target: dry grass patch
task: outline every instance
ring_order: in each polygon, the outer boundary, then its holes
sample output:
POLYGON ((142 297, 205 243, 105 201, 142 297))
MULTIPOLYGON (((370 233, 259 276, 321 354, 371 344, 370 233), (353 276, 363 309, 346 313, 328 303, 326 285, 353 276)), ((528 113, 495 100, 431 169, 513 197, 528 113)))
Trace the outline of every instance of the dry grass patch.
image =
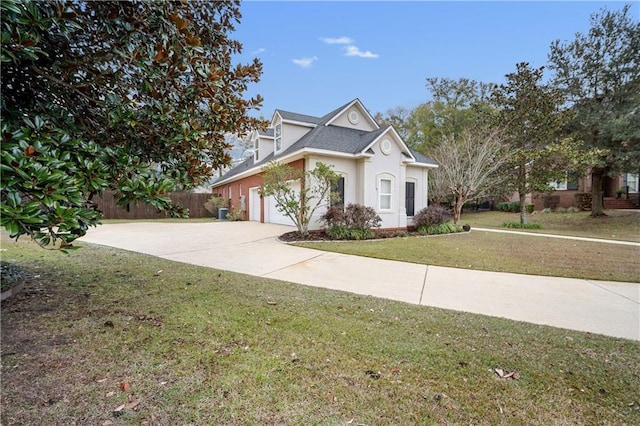
POLYGON ((23 267, 31 277, 23 293, 2 303, 2 425, 45 424, 226 424, 471 424, 638 424, 640 420, 640 348, 637 342, 476 315, 436 309, 264 279, 183 264, 109 248, 87 245, 69 256, 43 251, 30 244, 3 243, 3 260, 23 267), (518 380, 500 378, 494 371, 517 372, 518 380))

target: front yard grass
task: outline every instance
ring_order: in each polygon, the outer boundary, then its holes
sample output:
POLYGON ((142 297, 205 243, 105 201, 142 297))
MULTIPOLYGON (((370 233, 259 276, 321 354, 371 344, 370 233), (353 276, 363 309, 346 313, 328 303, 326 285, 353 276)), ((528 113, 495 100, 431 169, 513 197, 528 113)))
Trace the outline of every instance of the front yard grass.
POLYGON ((2 425, 46 424, 153 425, 186 424, 254 425, 273 424, 368 424, 372 425, 435 424, 640 424, 640 348, 638 342, 414 305, 293 284, 183 264, 110 248, 82 244, 82 248, 68 256, 39 249, 25 241, 15 244, 3 237, 3 261, 22 267, 31 276, 23 292, 2 303, 2 425), (512 378, 499 378, 496 369, 515 374, 512 378))
MULTIPOLYGON (((440 266, 491 271, 612 281, 640 282, 640 270, 638 266, 640 247, 625 245, 499 233, 474 230, 474 227, 505 229, 500 225, 506 221, 518 221, 518 214, 499 212, 465 213, 459 223, 471 225, 471 232, 428 237, 393 238, 374 241, 344 242, 307 242, 295 244, 303 247, 362 256, 440 266)), ((542 230, 518 229, 519 232, 543 233, 624 240, 635 242, 640 241, 640 212, 610 212, 611 217, 594 219, 583 213, 561 214, 554 213, 531 215, 531 222, 541 224, 542 230)))
MULTIPOLYGON (((613 210, 605 212, 607 216, 595 218, 589 216, 590 212, 564 213, 544 213, 538 212, 528 215, 529 223, 541 225, 541 230, 525 230, 529 232, 546 233, 564 235, 640 242, 640 211, 632 210, 613 210)), ((462 214, 459 224, 469 224, 473 227, 496 228, 502 228, 502 224, 506 222, 519 222, 519 213, 512 213, 493 211, 474 212, 470 211, 462 214)))

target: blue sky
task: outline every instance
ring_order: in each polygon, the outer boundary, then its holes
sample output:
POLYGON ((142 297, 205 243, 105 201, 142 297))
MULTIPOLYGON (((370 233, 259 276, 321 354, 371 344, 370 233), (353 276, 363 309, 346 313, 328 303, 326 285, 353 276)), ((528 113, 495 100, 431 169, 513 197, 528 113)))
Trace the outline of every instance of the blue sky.
MULTIPOLYGON (((243 44, 243 53, 236 59, 245 63, 258 56, 264 65, 261 81, 251 86, 247 95, 261 94, 265 99, 262 109, 250 115, 268 118, 278 109, 320 116, 355 98, 359 98, 372 114, 400 106, 412 108, 428 100, 426 85, 426 77, 468 78, 484 82, 502 83, 505 74, 515 71, 516 63, 525 61, 536 67, 546 65, 550 45, 553 40, 572 41, 576 32, 588 32, 590 15, 605 7, 611 10, 620 10, 626 2, 566 1, 562 2, 408 1, 254 1, 241 2, 242 19, 232 36, 243 44)), ((632 16, 639 17, 638 2, 632 2, 632 16)))

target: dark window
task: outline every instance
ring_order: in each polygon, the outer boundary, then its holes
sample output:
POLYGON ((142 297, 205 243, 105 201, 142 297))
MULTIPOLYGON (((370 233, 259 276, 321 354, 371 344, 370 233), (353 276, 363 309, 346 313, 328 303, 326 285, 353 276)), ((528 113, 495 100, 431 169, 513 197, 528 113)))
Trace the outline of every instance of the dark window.
POLYGON ((406 212, 407 216, 414 216, 415 204, 415 182, 406 182, 405 185, 405 202, 406 212))
POLYGON ((569 173, 567 177, 567 190, 578 190, 578 175, 575 173, 569 173))
POLYGON ((337 181, 335 185, 333 185, 331 192, 337 194, 337 195, 331 204, 333 206, 344 206, 344 185, 345 181, 344 177, 340 177, 337 181))

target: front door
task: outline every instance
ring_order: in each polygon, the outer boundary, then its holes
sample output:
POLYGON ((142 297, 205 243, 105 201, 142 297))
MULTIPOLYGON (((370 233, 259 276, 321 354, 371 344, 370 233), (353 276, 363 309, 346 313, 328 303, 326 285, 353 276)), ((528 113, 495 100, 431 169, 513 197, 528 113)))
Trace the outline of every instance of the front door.
POLYGON ((415 182, 405 182, 405 201, 406 215, 409 217, 413 217, 415 213, 415 182))

